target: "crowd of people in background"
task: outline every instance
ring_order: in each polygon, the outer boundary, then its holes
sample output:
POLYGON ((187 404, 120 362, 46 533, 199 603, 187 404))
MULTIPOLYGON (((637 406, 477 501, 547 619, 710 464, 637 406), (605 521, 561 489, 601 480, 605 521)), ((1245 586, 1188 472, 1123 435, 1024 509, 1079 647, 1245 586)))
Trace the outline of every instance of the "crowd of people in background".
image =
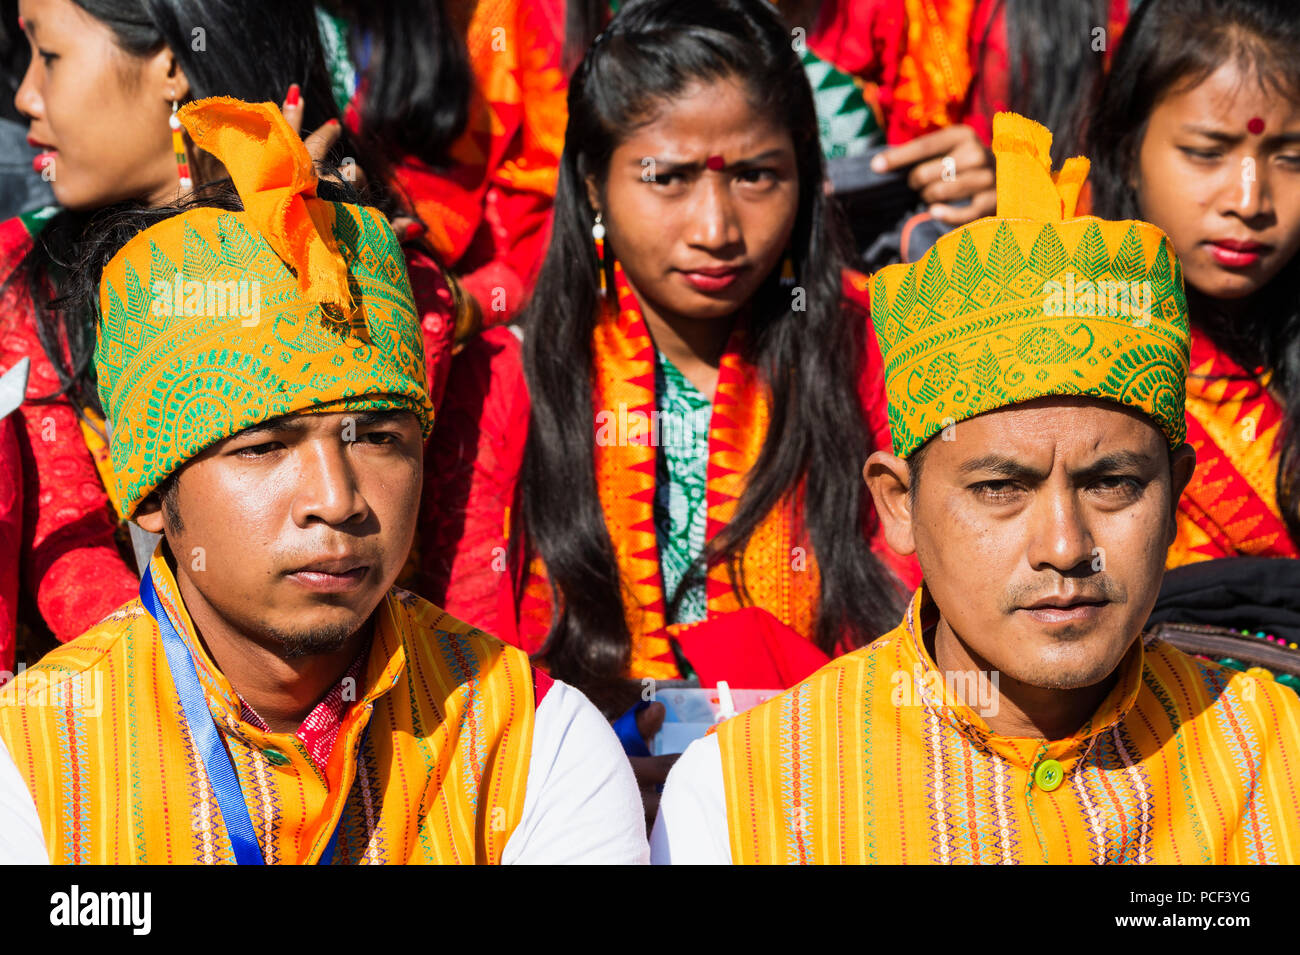
POLYGON ((0 733, 15 765, 0 771, 0 804, 19 817, 0 847, 61 861, 646 861, 1199 861, 1295 861, 1300 807, 1285 783, 1300 740, 1300 411, 1300 13, 1289 0, 156 0, 0 0, 0 612, 0 733), (999 674, 1002 715, 941 718, 891 703, 891 674, 915 668, 999 674), (659 688, 786 690, 678 754, 655 749, 667 712, 659 688), (103 711, 21 700, 93 672, 103 711), (1161 624, 1238 640, 1199 648, 1141 637, 1161 624), (1058 789, 1077 802, 1040 821, 1026 792, 1058 789), (800 796, 788 767, 853 783, 800 796), (213 313, 213 286, 238 296, 251 281, 250 310, 213 313), (1051 642, 1003 627, 996 613, 1041 623, 1051 642), (110 793, 77 781, 87 765, 122 782, 110 793))

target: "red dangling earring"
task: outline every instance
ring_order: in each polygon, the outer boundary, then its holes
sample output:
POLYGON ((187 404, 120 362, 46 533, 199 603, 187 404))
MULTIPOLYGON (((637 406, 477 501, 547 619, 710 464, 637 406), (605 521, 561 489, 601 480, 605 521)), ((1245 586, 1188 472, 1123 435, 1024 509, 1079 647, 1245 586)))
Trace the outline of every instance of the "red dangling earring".
POLYGON ((591 232, 594 243, 597 258, 600 283, 600 295, 603 299, 607 294, 607 283, 604 242, 606 231, 602 223, 602 216, 598 211, 594 221, 591 232))
POLYGON ((177 115, 178 107, 178 101, 172 100, 172 113, 169 119, 169 125, 172 131, 173 147, 178 169, 179 188, 183 192, 190 190, 193 185, 187 157, 181 123, 177 115))

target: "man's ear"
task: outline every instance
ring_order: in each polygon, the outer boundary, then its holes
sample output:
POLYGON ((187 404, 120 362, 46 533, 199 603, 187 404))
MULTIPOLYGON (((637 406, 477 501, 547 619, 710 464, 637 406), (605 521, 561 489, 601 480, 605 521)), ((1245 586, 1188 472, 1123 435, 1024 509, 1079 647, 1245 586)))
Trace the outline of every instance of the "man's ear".
POLYGON ((161 503, 158 495, 155 491, 141 501, 133 519, 141 528, 150 533, 157 534, 163 534, 165 530, 161 503))
POLYGON ((1195 452, 1191 445, 1185 443, 1171 455, 1171 495, 1168 545, 1171 547, 1177 535, 1176 515, 1179 501, 1193 475, 1196 462, 1195 452))
POLYGON ((912 527, 912 503, 910 499, 910 473, 906 461, 887 452, 878 450, 872 453, 863 468, 863 477, 871 493, 886 541, 895 552, 905 556, 915 553, 915 540, 912 527))

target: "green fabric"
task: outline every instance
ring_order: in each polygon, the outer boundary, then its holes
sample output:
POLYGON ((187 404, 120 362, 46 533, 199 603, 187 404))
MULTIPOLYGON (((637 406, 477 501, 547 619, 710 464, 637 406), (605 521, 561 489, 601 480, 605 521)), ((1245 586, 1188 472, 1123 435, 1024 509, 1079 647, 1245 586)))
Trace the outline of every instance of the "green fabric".
POLYGON ((304 299, 297 278, 244 213, 203 207, 163 221, 132 239, 107 266, 101 285, 101 328, 94 354, 100 399, 113 433, 111 453, 122 508, 128 514, 171 473, 211 444, 272 418, 296 413, 407 409, 419 418, 426 438, 432 427, 432 408, 427 394, 422 333, 409 284, 403 254, 384 215, 373 209, 335 202, 333 236, 347 267, 356 310, 349 313, 304 299), (182 309, 175 309, 173 291, 183 279, 182 309), (251 299, 257 310, 243 309, 251 299))
POLYGON ((62 210, 59 205, 49 205, 41 208, 20 214, 18 217, 30 235, 34 237, 38 235, 49 221, 62 210))
MULTIPOLYGON (((656 409, 659 414, 659 443, 656 455, 656 488, 654 502, 654 520, 658 542, 665 603, 669 604, 691 563, 705 550, 707 522, 707 482, 709 427, 712 410, 711 402, 658 350, 655 372, 656 409)), ((704 579, 701 575, 684 593, 677 615, 666 616, 668 623, 689 623, 704 619, 708 613, 704 579)))
POLYGON ((862 156, 875 146, 884 144, 884 136, 854 77, 822 59, 806 47, 800 56, 812 89, 824 159, 862 156))
POLYGON ((356 71, 350 59, 348 47, 348 25, 345 20, 330 13, 317 5, 316 11, 320 36, 327 70, 330 76, 331 92, 340 113, 344 112, 350 103, 357 85, 356 71))

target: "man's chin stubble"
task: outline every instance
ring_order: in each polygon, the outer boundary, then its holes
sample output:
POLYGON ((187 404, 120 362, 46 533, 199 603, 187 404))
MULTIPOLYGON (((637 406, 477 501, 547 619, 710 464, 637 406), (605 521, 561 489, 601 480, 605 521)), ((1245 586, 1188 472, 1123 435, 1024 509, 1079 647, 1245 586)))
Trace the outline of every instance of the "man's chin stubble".
POLYGON ((297 659, 336 652, 344 646, 349 638, 355 634, 360 627, 349 624, 336 624, 303 632, 288 632, 264 628, 259 635, 264 644, 276 650, 277 655, 286 660, 297 659))

